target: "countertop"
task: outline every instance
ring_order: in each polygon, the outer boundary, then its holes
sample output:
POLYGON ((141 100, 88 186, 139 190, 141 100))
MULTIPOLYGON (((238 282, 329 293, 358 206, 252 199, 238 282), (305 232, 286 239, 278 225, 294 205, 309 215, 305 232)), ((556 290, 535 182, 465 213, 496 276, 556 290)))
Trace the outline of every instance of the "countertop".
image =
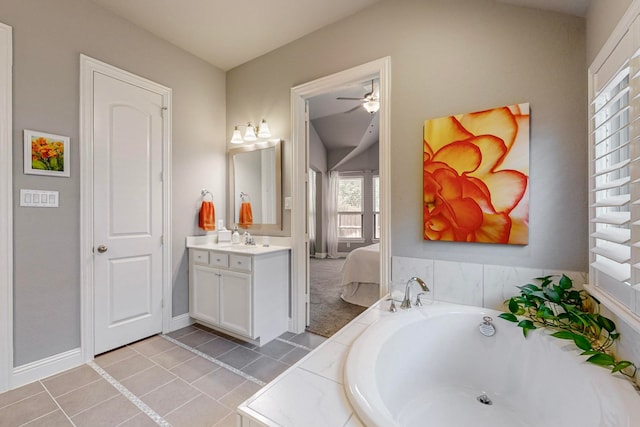
MULTIPOLYGON (((233 244, 228 242, 220 243, 216 243, 217 237, 212 235, 207 235, 205 236, 188 236, 186 239, 186 247, 190 249, 210 250, 249 255, 260 255, 282 251, 289 251, 291 248, 285 245, 274 245, 264 246, 262 243, 266 236, 255 236, 256 245, 233 244)), ((271 237, 267 239, 271 242, 271 237)))

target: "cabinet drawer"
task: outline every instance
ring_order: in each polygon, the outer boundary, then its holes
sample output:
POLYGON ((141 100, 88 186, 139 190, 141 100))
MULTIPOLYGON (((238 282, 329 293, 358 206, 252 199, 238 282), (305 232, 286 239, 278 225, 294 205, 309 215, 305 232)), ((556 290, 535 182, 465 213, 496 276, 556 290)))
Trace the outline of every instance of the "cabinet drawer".
POLYGON ((216 267, 228 268, 229 264, 229 255, 225 253, 211 252, 210 254, 209 261, 209 265, 216 267))
POLYGON ((197 250, 193 250, 192 249, 191 254, 193 257, 194 263, 207 265, 209 262, 209 252, 207 251, 197 250))
POLYGON ((230 268, 237 271, 251 272, 251 256, 246 256, 238 255, 232 254, 234 255, 230 255, 230 268))

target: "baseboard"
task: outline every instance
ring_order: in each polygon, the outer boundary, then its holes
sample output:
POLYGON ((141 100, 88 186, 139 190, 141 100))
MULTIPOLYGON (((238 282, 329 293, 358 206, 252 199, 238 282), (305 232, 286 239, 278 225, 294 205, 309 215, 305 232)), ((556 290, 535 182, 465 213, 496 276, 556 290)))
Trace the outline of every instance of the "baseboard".
POLYGON ((12 376, 9 387, 12 389, 51 376, 69 369, 74 368, 83 364, 82 353, 80 348, 76 348, 71 350, 20 366, 13 369, 12 376))
POLYGON ((169 326, 171 330, 164 332, 167 333, 189 326, 195 322, 190 318, 189 313, 184 313, 184 314, 172 317, 169 326))

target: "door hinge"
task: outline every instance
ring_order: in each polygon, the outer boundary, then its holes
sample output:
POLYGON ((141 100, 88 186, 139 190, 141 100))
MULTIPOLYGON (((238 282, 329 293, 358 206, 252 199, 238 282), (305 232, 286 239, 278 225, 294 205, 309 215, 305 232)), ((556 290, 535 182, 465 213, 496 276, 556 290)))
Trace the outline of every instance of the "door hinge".
POLYGON ((164 299, 161 299, 161 308, 164 308, 164 299))
POLYGON ((164 119, 165 115, 165 112, 168 111, 168 107, 164 106, 161 109, 161 115, 164 119))
POLYGON ((162 236, 164 235, 160 236, 160 242, 161 246, 164 245, 164 236, 162 236))

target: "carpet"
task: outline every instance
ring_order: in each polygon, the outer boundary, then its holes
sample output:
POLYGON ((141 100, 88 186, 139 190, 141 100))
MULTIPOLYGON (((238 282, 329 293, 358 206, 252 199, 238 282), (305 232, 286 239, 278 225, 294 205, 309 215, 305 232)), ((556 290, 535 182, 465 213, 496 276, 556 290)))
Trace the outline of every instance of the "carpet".
POLYGON ((358 315, 367 308, 344 302, 340 296, 342 290, 341 281, 341 272, 344 259, 322 259, 310 258, 310 323, 306 329, 311 332, 326 337, 331 336, 358 315))

